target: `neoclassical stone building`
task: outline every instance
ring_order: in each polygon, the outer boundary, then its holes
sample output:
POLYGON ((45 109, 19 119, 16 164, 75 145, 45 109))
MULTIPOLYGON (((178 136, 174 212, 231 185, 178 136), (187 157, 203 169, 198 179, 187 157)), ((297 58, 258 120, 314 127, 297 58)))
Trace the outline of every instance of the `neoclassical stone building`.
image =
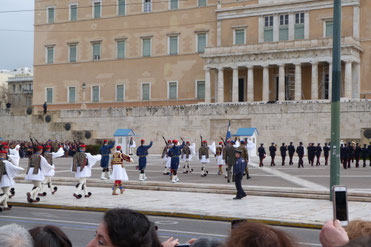
MULTIPOLYGON (((39 108, 47 100, 50 109, 66 109, 171 105, 177 105, 204 102, 208 103, 270 101, 292 101, 326 99, 331 98, 332 40, 333 14, 332 1, 326 0, 108 0, 35 0, 34 96, 33 104, 39 108)), ((371 2, 367 0, 342 0, 342 72, 341 97, 350 99, 371 98, 371 84, 368 80, 371 76, 370 64, 371 40, 371 20, 368 16, 371 6, 371 2)))

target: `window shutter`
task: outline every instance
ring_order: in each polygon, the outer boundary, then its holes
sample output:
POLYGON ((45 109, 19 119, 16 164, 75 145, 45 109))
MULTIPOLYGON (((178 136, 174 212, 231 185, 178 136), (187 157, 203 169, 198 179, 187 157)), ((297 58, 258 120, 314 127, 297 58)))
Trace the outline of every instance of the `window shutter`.
POLYGON ((206 0, 198 0, 198 6, 200 7, 207 6, 207 4, 206 0))
POLYGON ((47 88, 47 103, 52 103, 53 101, 53 89, 51 88, 47 88))
POLYGON ((93 45, 93 60, 100 60, 100 43, 96 43, 94 44, 93 45))
POLYGON ((170 55, 173 55, 178 53, 178 37, 176 36, 171 36, 173 37, 169 37, 169 41, 170 47, 169 51, 170 55))
POLYGON ((204 99, 205 97, 205 82, 203 81, 198 81, 197 84, 197 98, 200 99, 204 99))
POLYGON ((76 52, 77 48, 76 50, 76 45, 70 45, 70 62, 76 62, 77 58, 76 60, 77 55, 76 52))
POLYGON ((69 87, 69 103, 75 103, 76 99, 76 88, 74 87, 69 87))
POLYGON ((264 41, 267 42, 272 42, 273 40, 273 28, 271 27, 266 27, 264 31, 264 41))
POLYGON ((71 15, 70 17, 71 19, 69 20, 73 21, 76 21, 77 19, 77 5, 71 5, 70 7, 70 11, 71 15))
POLYGON ((93 102, 99 102, 99 86, 93 86, 93 102))
POLYGON ((125 57, 125 41, 118 41, 117 44, 117 58, 120 59, 124 59, 125 57))
POLYGON ((49 64, 53 64, 54 60, 54 47, 48 47, 47 50, 47 63, 49 64))
POLYGON ((326 21, 326 37, 331 37, 329 38, 333 37, 333 21, 326 21))
POLYGON ((117 85, 117 101, 124 101, 124 85, 117 85))
POLYGON ((151 43, 150 45, 151 40, 149 39, 143 39, 143 56, 146 57, 151 56, 151 52, 150 47, 151 49, 151 43))
POLYGON ((142 84, 142 100, 149 100, 149 93, 150 89, 149 84, 142 84))
POLYGON ((118 0, 118 9, 119 7, 118 11, 118 15, 120 16, 124 16, 125 14, 125 6, 126 8, 125 4, 125 0, 118 0))
POLYGON ((288 26, 281 26, 279 32, 279 40, 282 41, 288 40, 288 26))
POLYGON ((94 5, 94 18, 100 18, 101 7, 101 3, 99 2, 95 2, 94 5))
POLYGON ((205 51, 206 43, 206 34, 198 34, 198 45, 197 50, 199 53, 203 53, 205 51))
POLYGON ((169 85, 169 99, 177 99, 177 83, 175 82, 170 82, 169 85))
POLYGON ((49 24, 54 23, 55 13, 55 9, 53 8, 48 8, 48 22, 49 24))
POLYGON ((235 30, 235 44, 237 45, 244 44, 245 42, 245 30, 235 30))
POLYGON ((170 0, 170 9, 178 9, 178 0, 170 0))
POLYGON ((304 39, 304 24, 295 24, 295 38, 296 40, 300 39, 304 39))

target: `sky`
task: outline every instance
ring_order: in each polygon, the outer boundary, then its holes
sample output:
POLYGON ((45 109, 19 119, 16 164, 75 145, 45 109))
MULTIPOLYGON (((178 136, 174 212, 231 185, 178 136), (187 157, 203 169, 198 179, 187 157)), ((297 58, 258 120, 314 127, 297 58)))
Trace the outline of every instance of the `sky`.
POLYGON ((0 11, 0 69, 7 69, 9 70, 22 67, 33 67, 33 32, 25 32, 3 31, 1 29, 24 30, 29 30, 33 31, 34 19, 34 11, 29 11, 14 13, 1 13, 10 10, 27 10, 34 9, 34 0, 1 0, 0 11))

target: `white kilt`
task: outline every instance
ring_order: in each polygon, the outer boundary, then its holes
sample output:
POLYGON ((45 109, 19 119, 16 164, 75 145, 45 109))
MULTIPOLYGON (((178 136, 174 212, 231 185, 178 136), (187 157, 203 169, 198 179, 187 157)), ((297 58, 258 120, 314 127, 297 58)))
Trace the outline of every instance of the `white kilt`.
POLYGON ((120 165, 113 165, 113 169, 112 173, 110 177, 111 180, 115 180, 128 181, 129 179, 125 168, 124 168, 120 165))
MULTIPOLYGON (((55 169, 52 169, 46 172, 44 172, 44 176, 49 177, 54 177, 55 173, 55 169)), ((56 168, 54 167, 56 166, 52 165, 53 168, 56 168)))
POLYGON ((14 183, 13 179, 12 179, 7 175, 3 175, 0 182, 0 188, 7 187, 13 187, 15 183, 14 183))
POLYGON ((166 166, 166 168, 170 168, 171 166, 171 157, 167 157, 166 166))
POLYGON ((32 166, 29 170, 28 174, 26 175, 25 180, 40 181, 44 181, 45 179, 44 175, 43 174, 40 168, 38 174, 33 174, 34 169, 32 166))
POLYGON ((182 157, 182 159, 184 162, 189 161, 189 162, 192 161, 192 156, 190 153, 187 159, 185 154, 183 154, 182 157))
POLYGON ((210 162, 208 157, 207 159, 206 156, 207 155, 202 155, 201 157, 201 161, 200 159, 201 163, 209 163, 210 162))
POLYGON ((225 160, 224 162, 222 155, 218 155, 220 156, 216 156, 217 165, 219 166, 220 165, 224 165, 225 164, 225 160))
POLYGON ((166 163, 169 157, 168 156, 164 156, 163 159, 166 163))
POLYGON ((85 166, 83 170, 81 172, 80 169, 82 167, 77 167, 76 173, 75 174, 75 178, 82 178, 91 177, 91 168, 90 170, 89 166, 85 166))

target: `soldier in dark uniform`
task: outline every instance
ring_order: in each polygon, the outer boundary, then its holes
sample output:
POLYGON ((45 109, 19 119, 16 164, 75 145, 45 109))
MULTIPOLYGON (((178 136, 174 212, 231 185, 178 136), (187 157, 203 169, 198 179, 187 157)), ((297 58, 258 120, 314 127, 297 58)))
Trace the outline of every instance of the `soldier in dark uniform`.
POLYGON ((246 145, 244 140, 241 140, 241 145, 236 149, 239 150, 242 152, 241 155, 244 160, 245 160, 246 164, 245 172, 246 174, 246 178, 248 179, 252 178, 249 176, 248 165, 249 158, 247 149, 245 145, 246 145))
POLYGON ((341 165, 342 163, 345 170, 346 168, 344 166, 344 144, 341 144, 340 147, 340 157, 341 165))
POLYGON ((295 148, 292 141, 291 143, 290 141, 290 145, 288 146, 289 160, 290 158, 289 165, 293 165, 293 157, 295 153, 295 148))
POLYGON ((102 156, 101 163, 100 165, 102 169, 101 179, 103 180, 108 179, 110 178, 109 169, 109 155, 111 154, 111 150, 114 146, 115 145, 115 141, 110 145, 108 145, 108 140, 104 140, 103 146, 100 149, 100 153, 102 156))
POLYGON ((315 150, 315 154, 317 158, 316 166, 320 166, 320 159, 322 151, 322 148, 319 142, 315 150))
POLYGON ((314 165, 315 149, 314 144, 312 143, 310 143, 307 149, 308 151, 308 157, 309 163, 312 167, 314 165))
POLYGON ((236 197, 232 198, 235 200, 239 200, 245 197, 246 197, 246 193, 244 191, 242 187, 242 180, 246 165, 247 165, 245 161, 242 157, 242 151, 238 150, 235 151, 235 156, 236 162, 235 162, 233 171, 235 179, 235 184, 237 191, 236 197))
POLYGON ((227 170, 228 168, 226 179, 227 177, 227 182, 230 183, 230 180, 234 181, 234 178, 232 172, 232 168, 234 165, 236 161, 235 155, 236 149, 232 144, 229 140, 226 147, 223 151, 223 157, 228 167, 227 170))
POLYGON ((303 161, 304 151, 304 147, 302 146, 303 144, 304 143, 300 142, 298 148, 297 146, 296 153, 298 154, 299 160, 298 164, 298 168, 303 167, 304 169, 303 161))
POLYGON ((263 161, 266 156, 266 152, 264 147, 262 146, 265 144, 261 143, 259 149, 258 147, 259 158, 260 160, 259 167, 263 167, 264 166, 263 161))
POLYGON ((276 151, 277 149, 274 144, 273 142, 269 148, 270 155, 271 159, 271 166, 275 166, 275 164, 274 160, 276 155, 276 151))
POLYGON ((357 169, 359 167, 359 163, 360 157, 362 150, 360 146, 359 147, 359 143, 356 143, 355 149, 354 152, 354 156, 356 161, 356 165, 357 169))
POLYGON ((369 146, 368 144, 368 151, 369 163, 370 161, 369 166, 371 166, 371 141, 369 146))
POLYGON ((180 181, 179 180, 177 176, 177 172, 179 165, 181 152, 186 143, 183 141, 182 145, 178 146, 178 142, 177 140, 173 140, 173 144, 175 144, 169 149, 168 154, 168 156, 171 157, 171 165, 172 179, 172 183, 176 183, 180 181))
POLYGON ((328 161, 330 148, 327 143, 325 143, 323 149, 325 160, 325 165, 328 165, 328 161))
POLYGON ((348 143, 348 161, 347 165, 348 163, 348 168, 352 167, 351 166, 351 161, 353 164, 354 160, 354 149, 353 145, 349 142, 348 143))
POLYGON ((363 167, 366 167, 366 161, 368 154, 367 144, 364 144, 363 148, 362 149, 361 154, 363 162, 363 167))
POLYGON ((286 165, 285 164, 285 161, 287 149, 287 146, 285 146, 285 143, 282 143, 282 146, 280 147, 280 151, 282 159, 282 166, 286 165))
POLYGON ((345 169, 350 168, 350 164, 349 151, 350 153, 349 148, 347 144, 345 144, 343 149, 344 153, 343 151, 344 165, 343 164, 344 168, 345 169))
POLYGON ((146 156, 148 156, 148 148, 149 150, 152 146, 153 142, 151 140, 150 145, 144 146, 145 140, 143 139, 141 140, 141 144, 137 149, 136 154, 139 158, 139 164, 138 168, 140 172, 139 179, 139 181, 144 181, 148 178, 145 175, 145 170, 147 161, 146 156))

